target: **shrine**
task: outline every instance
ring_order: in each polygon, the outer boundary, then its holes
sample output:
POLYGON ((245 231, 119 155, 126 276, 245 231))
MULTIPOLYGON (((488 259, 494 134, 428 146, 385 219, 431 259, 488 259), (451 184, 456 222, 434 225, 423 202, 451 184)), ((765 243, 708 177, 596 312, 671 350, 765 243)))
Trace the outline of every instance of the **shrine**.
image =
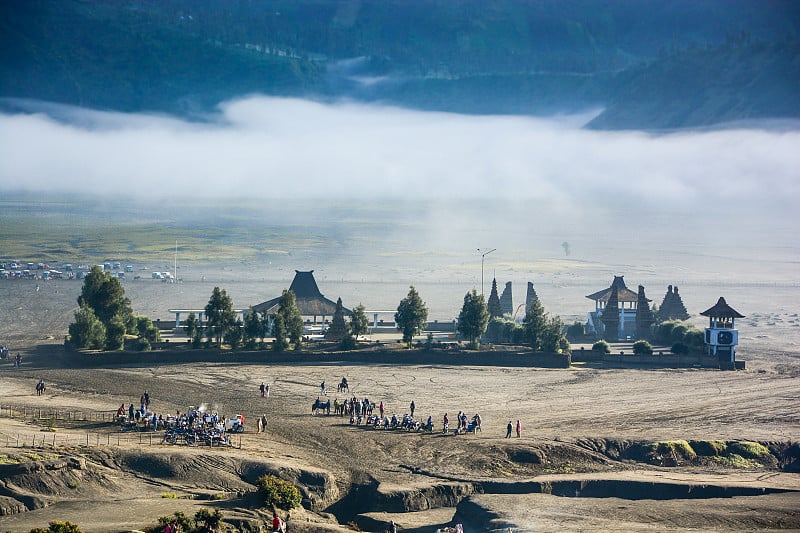
POLYGON ((636 312, 639 299, 638 293, 628 289, 622 276, 614 276, 613 282, 608 288, 586 296, 595 302, 595 310, 588 313, 588 331, 592 332, 607 340, 633 339, 636 334, 636 312), (617 308, 616 312, 611 312, 613 307, 617 308))
POLYGON ((735 347, 738 343, 738 332, 735 328, 735 319, 745 317, 728 305, 723 297, 720 297, 717 303, 712 307, 704 311, 700 315, 709 317, 709 324, 705 331, 705 342, 707 354, 718 358, 721 369, 737 369, 735 358, 735 347))

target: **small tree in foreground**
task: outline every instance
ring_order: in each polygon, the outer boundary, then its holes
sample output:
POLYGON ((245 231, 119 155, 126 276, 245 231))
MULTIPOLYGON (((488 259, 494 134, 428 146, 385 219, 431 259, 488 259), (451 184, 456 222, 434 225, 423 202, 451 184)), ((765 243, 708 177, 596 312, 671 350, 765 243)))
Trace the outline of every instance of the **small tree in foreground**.
POLYGON ((287 510, 294 508, 300 505, 302 498, 299 489, 292 484, 275 476, 269 475, 264 475, 257 480, 257 484, 260 493, 264 499, 264 505, 267 507, 276 507, 287 510))

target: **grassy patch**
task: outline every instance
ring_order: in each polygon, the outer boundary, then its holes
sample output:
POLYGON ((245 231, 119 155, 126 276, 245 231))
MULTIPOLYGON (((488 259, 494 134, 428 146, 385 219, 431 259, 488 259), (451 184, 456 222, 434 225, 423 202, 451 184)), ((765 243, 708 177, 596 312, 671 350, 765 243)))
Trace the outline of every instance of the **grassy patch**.
POLYGON ((750 459, 746 459, 736 454, 729 454, 731 455, 716 457, 711 457, 712 461, 722 466, 730 468, 747 469, 761 468, 764 466, 757 461, 750 459))
POLYGON ((725 454, 727 449, 727 445, 725 442, 716 440, 690 440, 689 444, 698 456, 709 457, 721 456, 725 454))
POLYGON ((35 461, 54 459, 60 456, 56 454, 41 454, 33 452, 25 452, 27 453, 15 454, 0 454, 0 465, 15 464, 20 464, 35 461))
POLYGON ((759 459, 771 455, 768 449, 764 446, 758 443, 750 441, 736 441, 728 443, 728 453, 738 455, 746 459, 759 459))
POLYGON ((684 440, 678 440, 674 441, 664 441, 655 443, 656 447, 655 449, 656 453, 663 455, 671 455, 673 454, 679 458, 686 460, 691 460, 696 458, 697 454, 688 442, 684 440))
POLYGON ((177 494, 173 493, 162 493, 161 496, 162 499, 176 499, 178 498, 177 494))

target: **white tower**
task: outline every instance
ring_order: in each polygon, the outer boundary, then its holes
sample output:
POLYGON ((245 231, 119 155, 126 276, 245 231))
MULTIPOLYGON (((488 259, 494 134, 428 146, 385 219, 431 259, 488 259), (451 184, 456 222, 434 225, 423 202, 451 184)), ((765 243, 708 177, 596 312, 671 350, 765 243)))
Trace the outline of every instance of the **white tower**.
POLYGON ((738 343, 738 332, 735 328, 735 319, 745 317, 728 305, 723 297, 720 297, 715 306, 699 314, 709 317, 709 325, 705 330, 705 343, 708 355, 717 355, 721 369, 735 369, 735 347, 738 343))

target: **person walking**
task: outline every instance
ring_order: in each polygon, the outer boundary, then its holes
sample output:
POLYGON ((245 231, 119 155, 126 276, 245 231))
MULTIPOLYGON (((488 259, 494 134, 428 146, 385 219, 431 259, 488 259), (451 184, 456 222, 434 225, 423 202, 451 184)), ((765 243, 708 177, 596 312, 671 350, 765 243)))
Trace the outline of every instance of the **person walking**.
POLYGON ((518 419, 516 423, 516 434, 519 439, 521 436, 521 421, 518 419))
POLYGON ((270 390, 270 386, 271 385, 267 384, 265 386, 265 397, 268 398, 269 398, 270 390))
POLYGON ((513 425, 511 420, 509 420, 507 426, 507 433, 505 437, 506 438, 510 438, 513 430, 513 425))
POLYGON ((264 398, 265 396, 266 388, 264 382, 262 382, 259 387, 261 397, 264 398))

